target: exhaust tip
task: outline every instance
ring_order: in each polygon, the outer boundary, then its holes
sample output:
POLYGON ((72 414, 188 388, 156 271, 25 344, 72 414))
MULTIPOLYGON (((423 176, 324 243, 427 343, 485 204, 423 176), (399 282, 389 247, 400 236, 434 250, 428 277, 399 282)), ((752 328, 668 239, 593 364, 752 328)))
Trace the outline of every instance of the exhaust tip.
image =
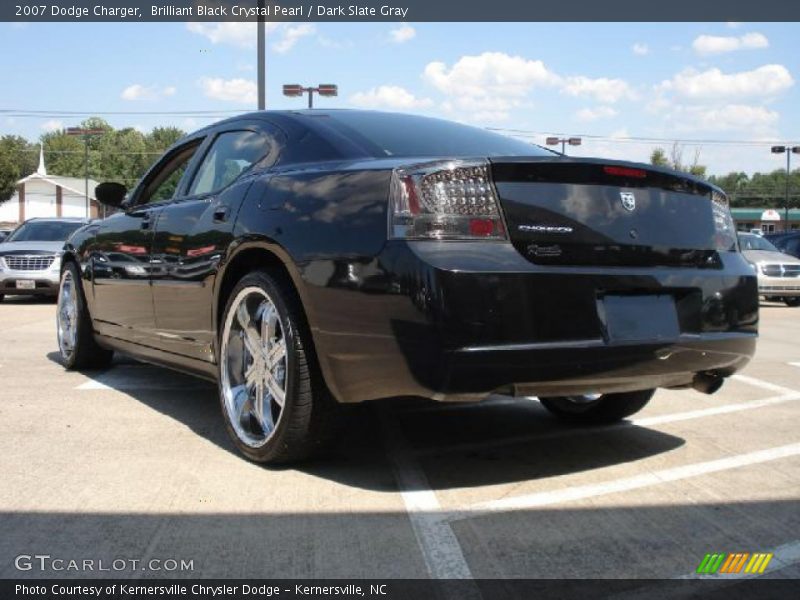
POLYGON ((716 375, 705 373, 697 373, 692 382, 692 388, 700 392, 707 394, 713 394, 721 388, 724 382, 724 378, 716 375))

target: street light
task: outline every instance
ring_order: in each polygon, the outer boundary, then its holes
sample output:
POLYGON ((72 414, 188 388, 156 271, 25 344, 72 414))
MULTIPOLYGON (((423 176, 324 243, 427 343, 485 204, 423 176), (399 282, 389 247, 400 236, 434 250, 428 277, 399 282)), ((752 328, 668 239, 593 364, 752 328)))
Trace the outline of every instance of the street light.
POLYGON ((568 143, 571 146, 580 146, 582 143, 582 138, 578 137, 561 138, 557 137, 546 137, 546 145, 556 145, 561 144, 562 148, 562 154, 566 155, 565 148, 568 143))
POLYGON ((774 154, 786 154, 786 168, 785 191, 785 206, 784 231, 789 231, 789 206, 790 202, 789 189, 790 174, 791 172, 790 167, 791 153, 800 154, 800 146, 775 145, 771 147, 771 152, 774 154))
POLYGON ((83 136, 85 147, 85 195, 86 217, 91 218, 90 210, 89 187, 88 147, 90 137, 104 134, 105 130, 98 128, 90 128, 70 127, 66 129, 67 135, 76 136, 83 136))
POLYGON ((303 94, 308 93, 308 108, 313 109, 313 94, 316 92, 319 96, 328 97, 334 97, 338 95, 338 86, 334 84, 320 84, 316 87, 304 87, 299 84, 285 84, 283 87, 283 95, 289 97, 301 97, 303 94))

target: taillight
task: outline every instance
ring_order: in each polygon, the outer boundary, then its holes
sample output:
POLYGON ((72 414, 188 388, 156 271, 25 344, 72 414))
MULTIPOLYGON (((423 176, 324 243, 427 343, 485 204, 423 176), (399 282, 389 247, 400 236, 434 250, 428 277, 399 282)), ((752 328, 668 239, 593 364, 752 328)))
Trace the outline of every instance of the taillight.
POLYGON ((635 178, 639 179, 643 179, 647 177, 647 172, 641 169, 608 165, 603 167, 603 170, 606 174, 614 176, 635 178))
POLYGON ((389 237, 399 239, 507 239, 506 231, 492 180, 488 161, 478 160, 447 160, 414 165, 396 169, 392 178, 389 208, 389 237))
POLYGON ((735 251, 737 248, 737 241, 735 224, 730 213, 728 197, 722 193, 714 191, 712 194, 712 208, 715 230, 715 249, 719 251, 735 251))

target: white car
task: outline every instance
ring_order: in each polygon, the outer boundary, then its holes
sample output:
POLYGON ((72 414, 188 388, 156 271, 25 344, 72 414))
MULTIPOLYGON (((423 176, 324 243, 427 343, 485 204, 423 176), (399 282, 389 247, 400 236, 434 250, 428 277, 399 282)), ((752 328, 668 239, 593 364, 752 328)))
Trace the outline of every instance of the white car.
POLYGON ((7 295, 22 295, 57 296, 60 279, 61 254, 65 242, 73 232, 89 222, 89 219, 71 218, 36 218, 26 221, 11 233, 0 245, 0 302, 7 295))
POLYGON ((739 233, 738 237, 742 252, 746 259, 754 265, 757 271, 758 279, 759 294, 769 300, 783 301, 790 307, 800 306, 800 259, 780 251, 771 242, 760 236, 747 233, 739 233))

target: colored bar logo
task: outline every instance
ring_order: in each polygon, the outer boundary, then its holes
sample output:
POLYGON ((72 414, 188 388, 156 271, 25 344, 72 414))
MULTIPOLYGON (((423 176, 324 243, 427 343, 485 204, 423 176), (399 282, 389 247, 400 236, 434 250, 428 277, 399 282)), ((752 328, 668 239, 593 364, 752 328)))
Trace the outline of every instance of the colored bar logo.
POLYGON ((742 552, 738 553, 707 553, 695 571, 699 574, 760 574, 764 573, 768 565, 773 557, 773 553, 751 553, 742 552))

